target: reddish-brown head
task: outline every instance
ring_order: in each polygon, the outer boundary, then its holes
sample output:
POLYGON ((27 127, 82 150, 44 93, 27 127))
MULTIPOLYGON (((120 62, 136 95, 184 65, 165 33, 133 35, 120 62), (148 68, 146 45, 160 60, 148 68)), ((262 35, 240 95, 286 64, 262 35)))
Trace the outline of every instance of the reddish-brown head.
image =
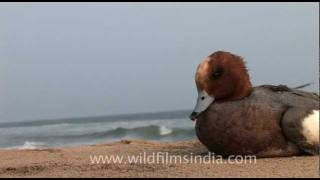
POLYGON ((252 87, 249 75, 246 68, 243 60, 241 57, 228 52, 221 51, 217 51, 209 56, 198 66, 195 77, 196 84, 198 92, 198 100, 195 109, 190 118, 194 119, 198 115, 203 111, 213 102, 221 102, 237 100, 241 99, 249 95, 252 91, 252 87))

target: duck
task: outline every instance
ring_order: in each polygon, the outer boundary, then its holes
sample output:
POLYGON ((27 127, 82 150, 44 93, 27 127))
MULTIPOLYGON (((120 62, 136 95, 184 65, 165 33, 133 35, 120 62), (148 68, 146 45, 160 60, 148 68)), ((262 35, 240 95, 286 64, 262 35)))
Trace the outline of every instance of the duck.
POLYGON ((304 91, 299 88, 290 88, 285 85, 271 85, 265 84, 253 87, 251 83, 247 67, 243 57, 237 55, 226 51, 217 51, 208 56, 198 65, 195 75, 195 83, 197 88, 198 94, 196 105, 193 111, 189 116, 191 120, 195 121, 195 129, 196 135, 201 143, 210 151, 223 156, 238 155, 253 155, 257 157, 277 157, 307 155, 319 155, 319 95, 315 93, 304 91))

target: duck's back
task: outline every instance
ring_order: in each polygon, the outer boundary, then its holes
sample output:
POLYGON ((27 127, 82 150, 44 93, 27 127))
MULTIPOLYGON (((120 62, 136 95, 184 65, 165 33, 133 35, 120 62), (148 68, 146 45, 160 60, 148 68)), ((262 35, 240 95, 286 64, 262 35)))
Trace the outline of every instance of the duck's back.
MULTIPOLYGON (((284 132, 282 121, 285 116, 287 111, 291 108, 304 109, 303 113, 313 109, 319 109, 319 96, 314 94, 294 89, 290 89, 285 86, 277 86, 266 85, 255 87, 251 95, 243 100, 220 103, 214 103, 205 111, 199 116, 196 125, 196 132, 199 140, 213 152, 224 155, 248 154, 252 154, 260 156, 287 156, 301 154, 301 149, 293 142, 289 140, 293 137, 287 137, 288 131, 290 136, 297 136, 294 128, 289 128, 284 132)), ((285 126, 294 122, 290 121, 285 126)))

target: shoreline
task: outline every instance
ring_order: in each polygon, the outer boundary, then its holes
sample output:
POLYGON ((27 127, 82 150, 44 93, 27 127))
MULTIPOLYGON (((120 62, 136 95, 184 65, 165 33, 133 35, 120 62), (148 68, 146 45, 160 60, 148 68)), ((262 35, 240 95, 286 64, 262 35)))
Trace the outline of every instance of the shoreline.
POLYGON ((36 149, 30 150, 20 150, 16 149, 6 150, 0 149, 0 155, 1 159, 0 164, 0 177, 319 177, 319 156, 300 156, 276 158, 268 158, 256 159, 256 163, 247 163, 235 164, 229 163, 224 160, 222 164, 214 163, 201 163, 197 162, 187 163, 131 163, 91 163, 93 162, 91 157, 100 155, 105 156, 117 155, 122 157, 133 156, 138 156, 144 153, 149 155, 153 153, 166 152, 171 155, 178 156, 190 156, 190 154, 202 156, 208 153, 207 149, 197 140, 173 142, 164 142, 141 140, 123 140, 118 142, 90 145, 84 145, 72 147, 36 149))

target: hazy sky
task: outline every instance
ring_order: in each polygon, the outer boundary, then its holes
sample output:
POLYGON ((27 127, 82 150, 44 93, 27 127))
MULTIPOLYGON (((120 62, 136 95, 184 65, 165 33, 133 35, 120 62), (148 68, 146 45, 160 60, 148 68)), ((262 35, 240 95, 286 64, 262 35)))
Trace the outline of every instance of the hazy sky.
POLYGON ((194 81, 194 75, 196 67, 204 57, 218 50, 226 50, 245 57, 253 84, 284 84, 295 86, 310 82, 315 82, 307 90, 318 91, 319 66, 319 5, 315 3, 0 3, 0 122, 101 115, 183 109, 192 109, 197 96, 194 81))

